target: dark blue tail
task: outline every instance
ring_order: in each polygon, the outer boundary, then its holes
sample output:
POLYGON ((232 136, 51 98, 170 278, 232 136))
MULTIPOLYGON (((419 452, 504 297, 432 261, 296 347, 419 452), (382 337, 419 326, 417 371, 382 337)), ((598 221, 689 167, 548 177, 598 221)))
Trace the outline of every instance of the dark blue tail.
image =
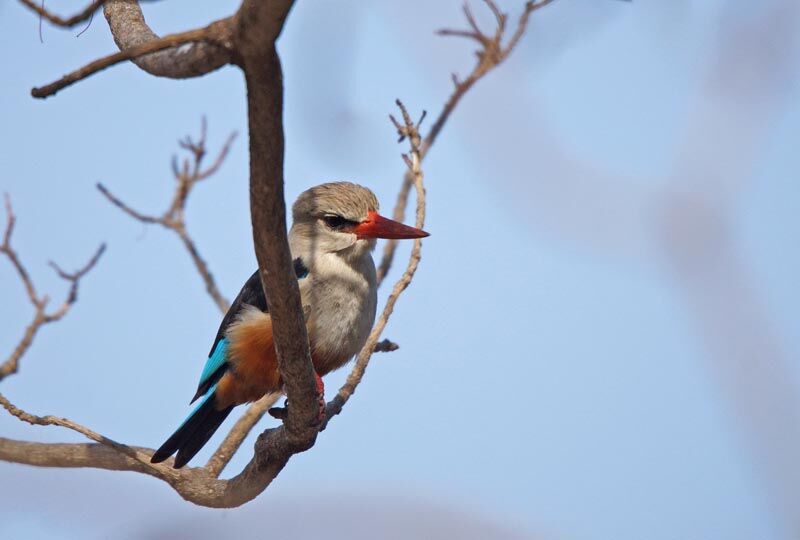
POLYGON ((218 410, 214 404, 214 393, 217 387, 212 387, 191 414, 175 432, 152 456, 151 463, 161 463, 177 452, 173 467, 177 469, 182 467, 192 459, 196 454, 207 442, 231 412, 233 406, 218 410))

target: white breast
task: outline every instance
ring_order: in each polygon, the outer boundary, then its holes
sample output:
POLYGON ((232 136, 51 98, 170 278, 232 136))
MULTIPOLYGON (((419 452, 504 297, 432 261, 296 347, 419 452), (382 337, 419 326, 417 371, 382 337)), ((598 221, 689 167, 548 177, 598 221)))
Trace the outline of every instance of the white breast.
POLYGON ((311 266, 308 276, 300 281, 301 295, 304 306, 309 306, 309 336, 313 349, 312 353, 328 358, 337 367, 349 359, 360 350, 366 340, 374 322, 377 303, 375 266, 368 252, 354 261, 347 261, 337 253, 328 253, 318 257, 311 266))

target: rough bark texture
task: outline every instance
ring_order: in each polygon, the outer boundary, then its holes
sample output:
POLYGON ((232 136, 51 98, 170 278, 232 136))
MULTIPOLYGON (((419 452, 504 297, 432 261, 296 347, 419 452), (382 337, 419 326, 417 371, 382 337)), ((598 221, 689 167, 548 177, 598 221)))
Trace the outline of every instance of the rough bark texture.
MULTIPOLYGON (((155 76, 174 78, 188 78, 200 76, 216 70, 225 65, 231 63, 230 47, 209 43, 198 42, 181 45, 130 60, 142 69, 155 76)), ((122 52, 161 38, 147 25, 137 0, 107 0, 103 6, 103 13, 109 25, 114 41, 122 52)), ((208 28, 214 29, 216 40, 223 44, 229 42, 233 23, 233 16, 211 24, 208 28)))
POLYGON ((246 80, 250 139, 250 199, 253 236, 263 286, 269 302, 279 366, 291 406, 286 425, 291 447, 301 451, 313 445, 318 430, 319 396, 316 392, 314 374, 300 300, 299 290, 286 237, 286 213, 283 188, 284 143, 282 117, 282 71, 275 45, 282 23, 292 4, 288 1, 267 3, 256 0, 243 2, 238 16, 235 38, 246 80))

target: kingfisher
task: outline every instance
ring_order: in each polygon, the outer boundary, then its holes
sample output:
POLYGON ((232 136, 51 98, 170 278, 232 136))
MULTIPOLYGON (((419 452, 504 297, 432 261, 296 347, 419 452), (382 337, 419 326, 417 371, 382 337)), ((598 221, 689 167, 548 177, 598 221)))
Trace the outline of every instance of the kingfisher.
MULTIPOLYGON (((319 389, 323 389, 321 377, 347 363, 363 346, 374 323, 377 305, 377 286, 376 271, 372 255, 377 239, 414 239, 428 236, 427 232, 381 216, 377 199, 371 190, 351 182, 330 182, 308 189, 298 197, 292 208, 293 223, 288 238, 306 320, 311 355, 319 389)), ((263 395, 282 393, 283 382, 278 367, 268 304, 257 269, 246 282, 221 322, 191 403, 200 400, 188 417, 152 456, 151 463, 160 463, 176 453, 173 468, 182 468, 204 446, 235 406, 260 399, 263 395)))

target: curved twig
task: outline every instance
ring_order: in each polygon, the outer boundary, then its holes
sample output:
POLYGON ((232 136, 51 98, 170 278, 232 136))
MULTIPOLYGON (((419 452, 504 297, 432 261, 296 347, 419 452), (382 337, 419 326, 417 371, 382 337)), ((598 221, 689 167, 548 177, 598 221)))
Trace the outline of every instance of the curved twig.
MULTIPOLYGON (((509 57, 526 31, 530 14, 555 0, 527 1, 514 32, 508 43, 504 46, 502 42, 505 36, 507 15, 501 12, 493 0, 483 0, 495 17, 496 25, 494 33, 491 37, 481 31, 467 4, 464 4, 464 14, 470 29, 466 30, 443 29, 438 31, 438 35, 464 37, 475 40, 480 46, 476 54, 477 62, 468 76, 462 80, 456 75, 452 75, 454 89, 438 116, 434 121, 428 134, 422 139, 419 150, 420 160, 424 159, 451 115, 466 93, 483 77, 509 57)), ((410 170, 405 172, 393 211, 393 220, 404 221, 410 191, 415 182, 410 170)), ((378 283, 382 283, 391 267, 397 247, 397 240, 390 240, 385 243, 380 263, 377 269, 378 283)))
MULTIPOLYGON (((355 391, 363 377, 381 334, 384 330, 398 298, 411 282, 421 259, 421 239, 416 239, 412 248, 407 267, 400 279, 395 283, 382 312, 375 324, 365 344, 357 356, 356 362, 346 381, 332 401, 328 403, 326 412, 327 420, 340 413, 346 403, 355 391)), ((424 227, 426 201, 422 170, 421 139, 419 132, 419 125, 421 121, 414 123, 401 101, 397 99, 396 103, 402 114, 403 122, 398 122, 392 117, 392 121, 397 129, 401 140, 408 139, 410 148, 409 154, 403 156, 416 189, 417 198, 415 227, 420 229, 424 227)))

